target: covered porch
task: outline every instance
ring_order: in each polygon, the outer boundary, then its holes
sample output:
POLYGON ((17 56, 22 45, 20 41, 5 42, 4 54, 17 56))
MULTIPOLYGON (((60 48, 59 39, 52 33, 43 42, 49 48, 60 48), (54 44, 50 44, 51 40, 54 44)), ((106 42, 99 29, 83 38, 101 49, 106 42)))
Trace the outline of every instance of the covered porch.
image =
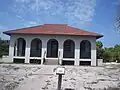
POLYGON ((10 44, 10 48, 9 48, 11 52, 10 51, 9 55, 13 61, 13 62, 18 63, 32 63, 37 64, 54 65, 60 64, 63 65, 89 65, 96 66, 96 46, 95 39, 90 37, 91 38, 83 37, 75 37, 67 36, 69 37, 61 36, 50 36, 46 35, 36 36, 31 35, 29 36, 24 36, 24 35, 21 37, 18 36, 20 35, 11 37, 10 44))

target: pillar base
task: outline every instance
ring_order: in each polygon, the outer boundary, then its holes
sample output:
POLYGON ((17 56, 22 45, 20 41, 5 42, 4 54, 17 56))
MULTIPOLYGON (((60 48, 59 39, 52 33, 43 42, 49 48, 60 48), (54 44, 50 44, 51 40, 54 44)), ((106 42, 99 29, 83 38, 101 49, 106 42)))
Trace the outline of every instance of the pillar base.
POLYGON ((75 62, 74 65, 79 66, 79 60, 76 59, 74 62, 75 62))

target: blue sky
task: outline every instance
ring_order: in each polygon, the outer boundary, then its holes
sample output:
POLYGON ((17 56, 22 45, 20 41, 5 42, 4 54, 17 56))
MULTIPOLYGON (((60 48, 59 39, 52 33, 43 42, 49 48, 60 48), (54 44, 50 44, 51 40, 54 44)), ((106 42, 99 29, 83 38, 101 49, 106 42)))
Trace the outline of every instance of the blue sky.
POLYGON ((97 32, 104 35, 104 37, 98 40, 100 40, 103 42, 104 46, 112 46, 116 44, 120 44, 120 35, 116 33, 116 32, 113 27, 113 26, 115 23, 116 8, 117 0, 0 0, 1 1, 0 6, 0 30, 1 34, 0 34, 3 39, 9 39, 9 37, 5 35, 2 34, 2 32, 10 29, 14 29, 19 28, 26 27, 43 24, 46 23, 52 23, 57 24, 59 23, 64 24, 68 24, 75 27, 88 30, 88 31, 92 31, 97 32))

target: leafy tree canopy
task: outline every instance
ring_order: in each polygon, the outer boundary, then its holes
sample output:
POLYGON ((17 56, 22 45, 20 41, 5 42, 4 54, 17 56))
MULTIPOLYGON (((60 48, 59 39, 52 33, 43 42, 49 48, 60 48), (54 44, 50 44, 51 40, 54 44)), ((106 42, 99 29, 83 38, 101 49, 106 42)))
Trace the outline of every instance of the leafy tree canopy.
POLYGON ((9 49, 9 40, 1 40, 0 38, 0 57, 2 57, 4 55, 8 55, 9 49))
POLYGON ((116 59, 119 63, 120 61, 120 45, 118 44, 117 44, 113 47, 107 47, 103 48, 103 45, 101 41, 97 41, 96 44, 97 54, 97 58, 101 58, 106 62, 116 61, 116 59))

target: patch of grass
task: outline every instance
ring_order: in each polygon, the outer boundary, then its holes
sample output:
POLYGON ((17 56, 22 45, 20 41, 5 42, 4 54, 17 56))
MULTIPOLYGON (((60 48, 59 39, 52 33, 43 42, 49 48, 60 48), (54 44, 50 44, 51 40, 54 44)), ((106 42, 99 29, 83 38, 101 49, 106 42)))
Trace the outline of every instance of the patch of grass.
POLYGON ((19 82, 13 82, 5 86, 5 90, 14 90, 19 84, 19 82))
POLYGON ((70 80, 77 80, 74 78, 70 78, 70 80))
POLYGON ((10 62, 0 62, 0 64, 14 64, 16 63, 10 62))
POLYGON ((90 87, 83 87, 87 90, 94 90, 90 87))
POLYGON ((22 78, 17 81, 23 81, 25 79, 23 78, 22 78))
POLYGON ((16 70, 20 69, 20 67, 15 67, 12 69, 16 70))
POLYGON ((41 88, 44 90, 48 89, 48 87, 46 86, 41 88))
POLYGON ((120 88, 116 88, 118 87, 114 88, 116 87, 110 87, 106 89, 103 90, 120 90, 120 88))
POLYGON ((92 82, 90 83, 92 84, 96 84, 100 81, 94 81, 92 82))
POLYGON ((100 79, 97 81, 106 81, 106 79, 100 79))
POLYGON ((1 67, 6 68, 9 70, 11 69, 16 70, 20 69, 20 67, 18 67, 10 65, 4 65, 1 67))
POLYGON ((76 89, 69 88, 65 88, 65 90, 74 90, 76 89))

